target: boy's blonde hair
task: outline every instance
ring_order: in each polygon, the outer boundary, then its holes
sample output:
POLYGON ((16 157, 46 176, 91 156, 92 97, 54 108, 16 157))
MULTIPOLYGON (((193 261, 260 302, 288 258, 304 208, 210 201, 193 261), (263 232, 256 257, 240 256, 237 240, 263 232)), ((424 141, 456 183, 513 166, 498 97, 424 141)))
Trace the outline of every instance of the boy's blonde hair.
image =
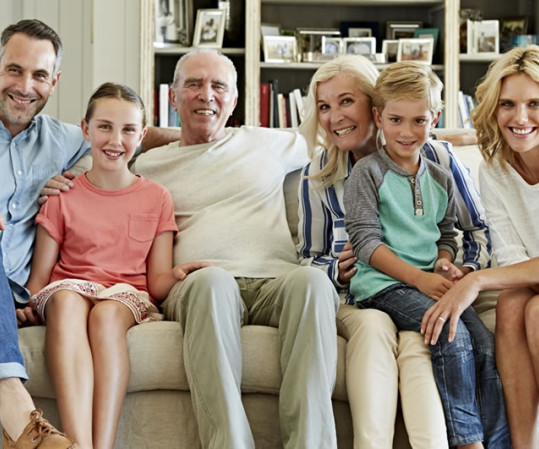
POLYGON ((383 70, 378 78, 375 87, 375 94, 373 98, 373 104, 380 114, 382 112, 387 102, 391 100, 406 98, 414 100, 425 98, 430 112, 435 116, 442 110, 443 106, 442 96, 443 84, 435 73, 434 73, 429 65, 412 61, 404 61, 393 63, 383 70))
POLYGON ((531 45, 525 48, 516 47, 502 55, 491 64, 487 72, 476 89, 476 97, 479 103, 477 107, 472 110, 471 115, 472 122, 477 132, 478 142, 483 158, 489 163, 496 158, 503 168, 507 162, 514 164, 515 160, 515 154, 509 146, 500 131, 497 121, 497 109, 503 80, 507 77, 516 74, 526 74, 534 81, 539 83, 539 46, 531 45))
POLYGON ((352 78, 361 92, 367 96, 372 106, 372 98, 374 94, 374 87, 378 74, 377 68, 366 58, 360 55, 346 55, 330 60, 317 69, 311 80, 304 111, 304 118, 299 128, 300 133, 304 135, 312 158, 323 149, 327 149, 328 155, 328 162, 320 172, 309 178, 321 180, 324 187, 332 186, 336 180, 345 178, 348 174, 348 153, 339 150, 331 141, 319 121, 317 104, 318 100, 317 92, 318 84, 343 74, 352 78))

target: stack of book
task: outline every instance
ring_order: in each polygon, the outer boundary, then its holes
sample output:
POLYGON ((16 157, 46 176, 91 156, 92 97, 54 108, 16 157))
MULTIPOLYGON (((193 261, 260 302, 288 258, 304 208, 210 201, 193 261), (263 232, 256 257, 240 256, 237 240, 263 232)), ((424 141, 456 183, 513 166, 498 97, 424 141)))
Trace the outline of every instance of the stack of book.
POLYGON ((278 91, 278 81, 274 80, 267 83, 261 83, 260 88, 260 126, 264 127, 281 128, 297 128, 303 119, 304 102, 305 98, 299 88, 296 88, 287 94, 278 91))
POLYGON ((168 99, 168 95, 170 84, 162 83, 156 90, 156 98, 154 110, 155 113, 154 120, 155 125, 161 127, 179 127, 180 123, 179 116, 176 110, 173 108, 168 99))
POLYGON ((459 127, 464 128, 473 128, 473 126, 470 117, 471 110, 477 105, 473 97, 464 93, 461 91, 459 91, 458 100, 458 107, 459 127))

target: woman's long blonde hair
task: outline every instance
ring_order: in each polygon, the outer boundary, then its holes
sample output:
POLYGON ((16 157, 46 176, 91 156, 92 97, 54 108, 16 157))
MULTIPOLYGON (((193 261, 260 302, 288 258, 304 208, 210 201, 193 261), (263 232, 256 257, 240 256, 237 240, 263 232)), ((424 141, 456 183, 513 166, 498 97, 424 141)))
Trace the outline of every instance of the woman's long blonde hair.
POLYGON ((503 80, 509 76, 516 74, 525 74, 539 84, 539 46, 531 45, 525 48, 516 47, 501 56, 491 64, 487 72, 476 89, 476 97, 479 103, 477 107, 472 110, 471 115, 472 122, 477 132, 478 142, 483 158, 489 163, 496 159, 503 168, 508 161, 512 166, 515 162, 515 154, 504 138, 497 123, 497 109, 503 80))
POLYGON ((339 57, 327 62, 316 71, 311 80, 308 92, 304 113, 304 119, 298 129, 304 136, 308 144, 311 158, 312 159, 320 152, 327 148, 328 156, 327 163, 320 172, 312 176, 312 179, 321 180, 324 187, 333 185, 336 180, 345 178, 348 173, 348 163, 349 157, 348 152, 340 151, 337 146, 333 144, 320 124, 318 119, 317 96, 317 88, 319 83, 330 79, 337 75, 346 74, 355 79, 358 87, 369 99, 371 107, 378 70, 367 58, 359 55, 348 55, 339 57))

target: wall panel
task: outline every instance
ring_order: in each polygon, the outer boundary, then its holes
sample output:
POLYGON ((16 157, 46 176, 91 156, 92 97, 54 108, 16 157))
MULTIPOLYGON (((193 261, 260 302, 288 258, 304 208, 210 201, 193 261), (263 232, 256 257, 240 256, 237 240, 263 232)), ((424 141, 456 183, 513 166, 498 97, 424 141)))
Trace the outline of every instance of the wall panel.
POLYGON ((136 90, 140 89, 139 80, 140 34, 140 2, 131 0, 0 0, 0 24, 2 28, 23 18, 37 18, 44 21, 58 32, 64 44, 64 54, 61 67, 62 72, 58 87, 46 106, 44 112, 61 120, 79 124, 91 92, 102 82, 111 81, 127 84, 136 90))

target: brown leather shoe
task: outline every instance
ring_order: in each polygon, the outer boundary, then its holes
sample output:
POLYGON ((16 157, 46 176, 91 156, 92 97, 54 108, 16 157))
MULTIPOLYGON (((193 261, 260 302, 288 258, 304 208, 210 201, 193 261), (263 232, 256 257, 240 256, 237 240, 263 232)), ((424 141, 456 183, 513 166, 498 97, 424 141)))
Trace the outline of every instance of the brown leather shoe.
POLYGON ((15 443, 4 430, 3 435, 4 437, 3 448, 6 449, 76 449, 77 445, 70 440, 62 433, 53 427, 47 420, 43 418, 41 410, 33 410, 30 415, 30 423, 27 425, 19 439, 15 443))

